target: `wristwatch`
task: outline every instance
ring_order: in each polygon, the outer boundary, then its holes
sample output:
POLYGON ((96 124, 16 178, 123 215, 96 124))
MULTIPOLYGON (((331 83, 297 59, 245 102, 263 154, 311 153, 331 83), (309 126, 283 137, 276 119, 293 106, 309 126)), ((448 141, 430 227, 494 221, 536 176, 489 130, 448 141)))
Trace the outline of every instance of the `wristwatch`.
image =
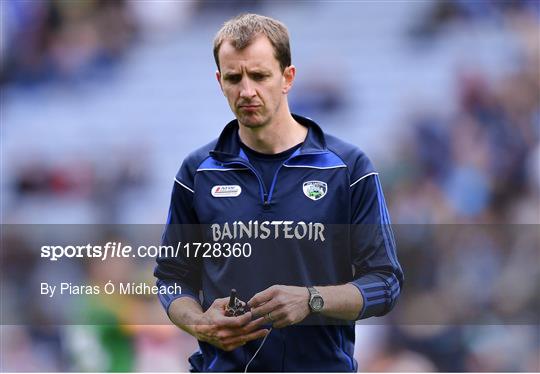
POLYGON ((307 288, 309 292, 309 299, 308 304, 310 309, 312 313, 317 313, 321 311, 324 305, 324 300, 319 292, 313 287, 307 287, 307 288))

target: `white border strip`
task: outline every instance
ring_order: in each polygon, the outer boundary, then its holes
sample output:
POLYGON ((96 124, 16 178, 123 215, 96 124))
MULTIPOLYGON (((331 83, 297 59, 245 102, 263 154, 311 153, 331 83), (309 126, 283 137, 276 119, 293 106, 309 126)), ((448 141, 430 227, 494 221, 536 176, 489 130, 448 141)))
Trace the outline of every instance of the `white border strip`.
POLYGON ((203 168, 202 169, 198 169, 196 170, 197 172, 202 171, 228 171, 245 170, 249 170, 249 168, 229 168, 225 169, 203 168))
POLYGON ((175 182, 176 182, 186 189, 193 193, 194 193, 194 190, 188 187, 177 179, 175 177, 175 182))
POLYGON ((371 175, 378 175, 378 173, 376 172, 371 172, 373 173, 369 173, 361 177, 351 184, 350 187, 354 186, 357 183, 363 179, 371 175))
POLYGON ((348 167, 346 165, 342 165, 326 167, 318 167, 307 165, 289 165, 283 164, 283 166, 291 168, 304 168, 321 169, 332 169, 348 167))

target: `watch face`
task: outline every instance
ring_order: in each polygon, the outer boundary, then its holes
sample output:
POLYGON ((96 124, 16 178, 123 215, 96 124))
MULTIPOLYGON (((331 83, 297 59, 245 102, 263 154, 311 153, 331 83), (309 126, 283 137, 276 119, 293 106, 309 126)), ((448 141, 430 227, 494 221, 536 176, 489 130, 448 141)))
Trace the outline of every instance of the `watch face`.
POLYGON ((319 311, 323 308, 324 302, 322 297, 320 296, 314 296, 311 301, 311 306, 314 312, 315 311, 319 311))

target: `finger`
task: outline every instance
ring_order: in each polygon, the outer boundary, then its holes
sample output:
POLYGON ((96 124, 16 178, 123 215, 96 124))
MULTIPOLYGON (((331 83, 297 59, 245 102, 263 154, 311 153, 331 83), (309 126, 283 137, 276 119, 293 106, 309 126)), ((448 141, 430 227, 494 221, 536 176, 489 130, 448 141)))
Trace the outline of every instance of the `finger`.
POLYGON ((293 322, 291 317, 287 311, 283 309, 278 309, 271 312, 272 321, 272 326, 276 328, 282 328, 290 325, 294 323, 293 322))
POLYGON ((266 323, 266 321, 264 317, 260 317, 260 318, 254 320, 250 322, 246 325, 235 331, 239 331, 239 335, 242 334, 246 335, 258 329, 264 324, 266 323))
POLYGON ((254 295, 247 303, 251 308, 256 307, 262 304, 267 302, 272 299, 276 291, 276 286, 272 286, 254 295))
MULTIPOLYGON (((271 300, 258 307, 252 309, 251 312, 255 317, 263 317, 268 315, 268 313, 273 313, 278 309, 279 305, 278 301, 276 300, 271 300)), ((272 319, 274 319, 273 314, 272 315, 272 319)))
POLYGON ((217 316, 215 322, 217 326, 222 327, 226 327, 237 328, 242 327, 246 325, 251 322, 252 318, 252 312, 248 312, 240 316, 232 317, 228 317, 224 315, 217 316))
POLYGON ((259 319, 252 321, 246 325, 240 328, 221 328, 216 334, 217 337, 221 339, 229 338, 246 335, 254 331, 259 329, 266 321, 264 317, 259 318, 259 319))
POLYGON ((238 336, 229 338, 222 340, 222 344, 225 345, 240 346, 250 341, 256 340, 264 337, 269 333, 269 329, 262 329, 258 330, 242 336, 238 336))
POLYGON ((301 322, 307 315, 298 312, 291 308, 281 308, 272 313, 272 316, 274 320, 273 327, 277 328, 281 328, 293 325, 301 322))
POLYGON ((258 327, 264 324, 266 321, 264 317, 260 317, 256 319, 255 319, 249 323, 246 327, 247 330, 258 327))
POLYGON ((212 304, 212 306, 215 306, 221 308, 225 307, 228 303, 229 302, 229 298, 216 298, 212 304))
POLYGON ((266 321, 264 317, 262 317, 256 320, 255 320, 240 328, 229 328, 223 329, 217 333, 217 336, 222 339, 230 338, 239 336, 243 336, 249 334, 254 331, 258 330, 266 321))

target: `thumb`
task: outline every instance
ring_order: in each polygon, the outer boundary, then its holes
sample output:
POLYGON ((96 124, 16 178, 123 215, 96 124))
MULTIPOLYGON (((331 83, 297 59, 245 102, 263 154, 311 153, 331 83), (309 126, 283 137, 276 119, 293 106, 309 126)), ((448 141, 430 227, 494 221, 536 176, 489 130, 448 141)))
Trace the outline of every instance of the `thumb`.
POLYGON ((215 299, 212 305, 213 306, 218 307, 222 309, 223 308, 227 305, 228 305, 229 299, 230 298, 218 298, 216 299, 215 299))

